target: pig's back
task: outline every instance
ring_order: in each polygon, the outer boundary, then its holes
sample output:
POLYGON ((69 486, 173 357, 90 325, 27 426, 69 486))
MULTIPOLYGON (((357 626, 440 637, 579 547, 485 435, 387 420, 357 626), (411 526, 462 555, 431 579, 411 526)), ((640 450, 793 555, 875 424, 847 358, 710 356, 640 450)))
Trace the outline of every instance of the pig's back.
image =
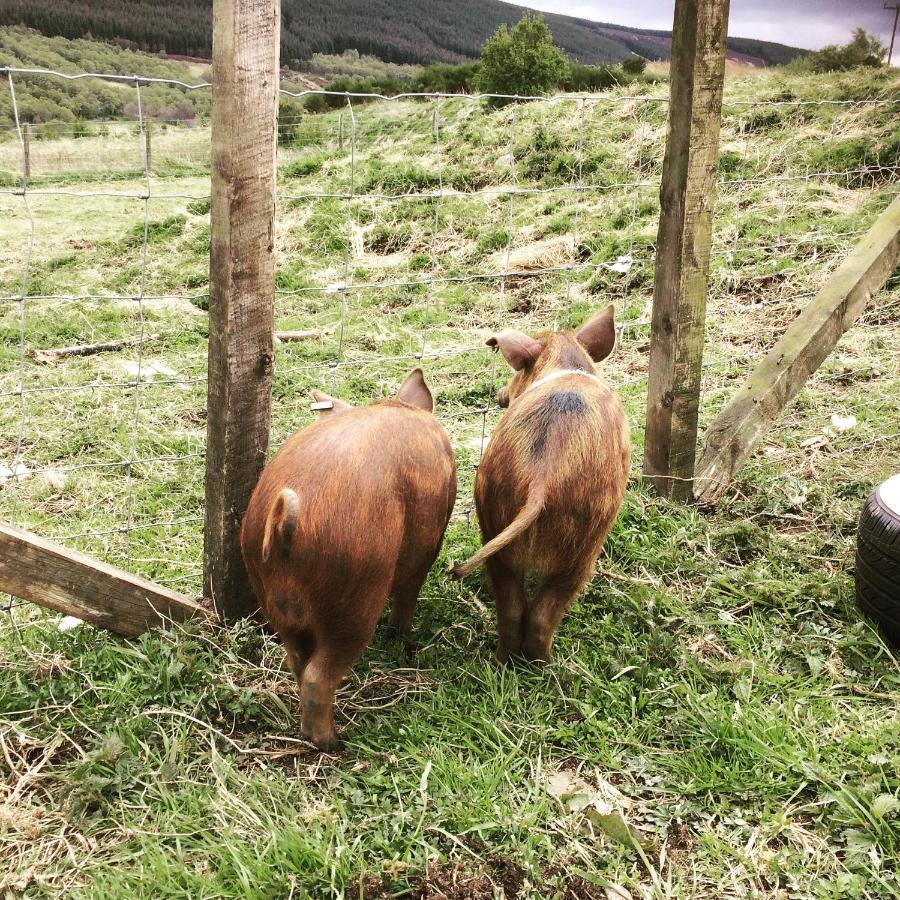
POLYGON ((429 548, 421 546, 439 541, 446 521, 441 522, 439 535, 429 524, 445 512, 449 480, 455 481, 452 453, 443 430, 430 414, 399 403, 386 402, 325 417, 291 437, 264 470, 247 515, 261 533, 247 536, 248 542, 258 546, 267 511, 283 488, 291 488, 298 496, 298 525, 290 558, 290 569, 308 582, 328 581, 335 593, 355 590, 360 582, 392 577, 404 553, 416 558, 429 548), (420 531, 420 541, 410 541, 420 531))
POLYGON ((596 543, 602 540, 619 509, 627 481, 630 446, 627 422, 619 397, 604 383, 586 385, 573 379, 571 386, 561 382, 529 396, 525 394, 499 423, 479 468, 476 490, 480 518, 486 525, 486 539, 505 529, 525 506, 531 487, 543 482, 544 506, 536 522, 500 555, 523 566, 530 561, 543 570, 565 562, 566 557, 577 559, 591 552, 596 543))

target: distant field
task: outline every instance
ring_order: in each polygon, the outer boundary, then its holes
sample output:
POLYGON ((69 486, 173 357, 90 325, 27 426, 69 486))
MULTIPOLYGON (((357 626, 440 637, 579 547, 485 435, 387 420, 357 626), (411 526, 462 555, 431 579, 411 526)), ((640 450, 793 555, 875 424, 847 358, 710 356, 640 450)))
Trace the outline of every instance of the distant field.
MULTIPOLYGON (((252 628, 193 627, 125 642, 87 628, 60 633, 57 618, 25 605, 0 615, 0 764, 12 788, 0 788, 0 893, 108 897, 867 897, 900 896, 900 665, 854 608, 851 570, 855 524, 863 499, 900 461, 900 282, 895 276, 791 406, 716 510, 705 512, 656 499, 640 478, 659 182, 666 126, 665 93, 632 100, 615 91, 595 98, 492 108, 463 99, 367 104, 299 120, 280 145, 276 226, 278 328, 319 329, 317 339, 278 346, 272 448, 310 420, 309 391, 316 386, 359 404, 389 394, 413 365, 423 365, 459 460, 461 500, 416 617, 420 654, 408 661, 381 631, 341 692, 338 709, 347 747, 342 756, 324 756, 297 742, 297 698, 279 646, 252 628), (495 622, 481 577, 450 586, 443 572, 479 544, 470 506, 474 470, 498 414, 493 397, 509 373, 483 342, 500 327, 569 327, 614 301, 622 339, 604 372, 626 402, 634 443, 633 482, 592 586, 563 625, 552 667, 501 669, 492 662, 495 622), (550 777, 562 773, 618 804, 647 847, 644 856, 589 827, 575 807, 552 796, 550 777)), ((0 483, 0 516, 187 591, 199 591, 205 423, 209 215, 208 128, 154 123, 149 179, 135 122, 90 123, 87 136, 34 137, 28 208, 17 194, 22 156, 6 121, 0 147, 0 463, 10 466, 21 438, 27 478, 0 483), (47 363, 32 351, 141 336, 144 346, 47 363)), ((704 427, 898 190, 898 105, 810 102, 900 98, 895 72, 803 77, 768 71, 737 74, 727 80, 713 251, 701 422, 704 427)))

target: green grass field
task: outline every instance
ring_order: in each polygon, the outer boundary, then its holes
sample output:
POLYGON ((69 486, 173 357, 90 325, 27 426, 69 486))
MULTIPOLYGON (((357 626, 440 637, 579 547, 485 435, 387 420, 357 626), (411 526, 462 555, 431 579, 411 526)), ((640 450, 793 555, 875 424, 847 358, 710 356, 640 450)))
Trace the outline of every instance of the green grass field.
MULTIPOLYGON (((127 642, 87 627, 60 632, 57 617, 23 604, 0 616, 0 894, 81 897, 773 897, 900 897, 900 665, 855 607, 852 574, 855 523, 865 497, 900 461, 900 280, 890 281, 769 434, 716 510, 703 511, 658 500, 640 479, 650 309, 666 104, 613 94, 494 110, 462 99, 354 105, 338 147, 338 111, 302 119, 279 155, 277 327, 320 330, 313 340, 278 345, 272 447, 311 420, 308 391, 317 386, 357 403, 388 395, 420 361, 458 456, 461 496, 442 553, 423 591, 415 625, 419 652, 409 660, 382 630, 344 684, 336 709, 346 748, 324 756, 299 740, 295 689, 278 644, 254 628, 190 625, 127 642), (562 625, 552 666, 501 668, 493 662, 494 615, 480 575, 450 585, 445 570, 479 544, 470 510, 473 469, 498 414, 492 399, 508 373, 483 343, 499 327, 566 328, 612 300, 625 329, 605 372, 623 397, 634 431, 634 478, 592 585, 562 625), (625 834, 598 813, 608 802, 633 829, 625 834)), ((133 125, 105 133, 47 139, 27 203, 13 193, 20 157, 10 137, 0 149, 0 326, 0 465, 24 464, 24 478, 0 482, 0 517, 194 594, 201 565, 209 226, 207 131, 172 127, 160 133, 148 182, 133 125), (50 361, 33 351, 141 337, 119 351, 50 361)), ((790 76, 775 70, 728 77, 726 89, 701 416, 704 427, 898 190, 898 104, 810 104, 810 100, 900 99, 898 75, 790 76)))

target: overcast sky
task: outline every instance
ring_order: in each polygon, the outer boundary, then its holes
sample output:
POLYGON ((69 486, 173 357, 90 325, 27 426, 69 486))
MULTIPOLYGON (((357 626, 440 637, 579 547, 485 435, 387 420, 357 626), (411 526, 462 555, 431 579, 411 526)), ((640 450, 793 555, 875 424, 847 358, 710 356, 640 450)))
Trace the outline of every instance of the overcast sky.
MULTIPOLYGON (((813 49, 829 44, 846 43, 854 27, 861 25, 888 44, 894 13, 883 9, 884 0, 731 0, 730 9, 729 34, 733 36, 752 37, 813 49)), ((519 5, 610 23, 654 29, 672 29, 674 0, 526 0, 519 5)))

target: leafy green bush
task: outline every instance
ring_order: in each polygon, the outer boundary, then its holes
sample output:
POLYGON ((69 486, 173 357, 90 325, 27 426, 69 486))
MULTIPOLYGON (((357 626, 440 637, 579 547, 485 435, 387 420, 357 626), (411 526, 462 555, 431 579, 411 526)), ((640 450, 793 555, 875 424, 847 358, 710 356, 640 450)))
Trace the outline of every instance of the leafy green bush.
POLYGON ((526 13, 510 31, 504 23, 484 44, 477 83, 480 90, 491 94, 532 96, 544 94, 563 83, 569 77, 570 64, 562 50, 554 45, 551 32, 542 15, 526 13))
POLYGON ((441 63, 430 65, 420 70, 418 74, 411 79, 410 90, 418 92, 437 93, 464 93, 471 92, 477 89, 477 79, 480 68, 480 62, 470 62, 453 65, 441 63))
POLYGON ((877 38, 860 27, 856 29, 850 42, 844 46, 828 45, 817 51, 804 55, 791 63, 790 67, 793 71, 819 73, 848 70, 861 67, 880 67, 883 63, 886 49, 877 38))
POLYGON ((304 101, 304 106, 307 112, 315 114, 327 112, 331 107, 329 103, 329 98, 320 94, 309 94, 304 101))
MULTIPOLYGON (((334 93, 324 94, 311 94, 306 98, 305 105, 307 112, 321 112, 346 106, 347 98, 341 94, 378 94, 390 96, 403 92, 407 87, 401 82, 388 76, 376 79, 340 75, 331 79, 325 86, 325 90, 334 93)), ((352 102, 356 105, 370 101, 364 97, 353 97, 352 102)))
POLYGON ((589 66, 578 63, 572 63, 570 67, 570 74, 562 85, 565 90, 577 93, 587 93, 607 89, 628 79, 623 79, 621 71, 612 65, 589 66))
POLYGON ((69 135, 73 138, 92 137, 96 136, 97 132, 90 124, 81 119, 76 119, 72 124, 69 130, 69 135))
POLYGON ((295 142, 302 118, 305 112, 304 105, 297 99, 286 97, 282 95, 279 99, 277 133, 279 146, 290 146, 295 142))
POLYGON ((633 56, 624 60, 621 65, 622 70, 627 74, 633 76, 638 76, 644 73, 646 68, 647 60, 639 56, 633 56))

